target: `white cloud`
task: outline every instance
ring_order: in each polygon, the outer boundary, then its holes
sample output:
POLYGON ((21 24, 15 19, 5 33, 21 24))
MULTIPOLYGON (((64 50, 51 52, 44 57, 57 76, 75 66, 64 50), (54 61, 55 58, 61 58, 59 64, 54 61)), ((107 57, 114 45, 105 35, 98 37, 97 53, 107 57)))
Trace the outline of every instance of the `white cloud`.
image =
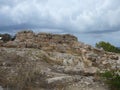
MULTIPOLYGON (((26 24, 36 26, 36 29, 34 26, 33 29, 40 30, 49 31, 48 29, 52 30, 56 32, 76 33, 86 32, 110 30, 117 29, 119 30, 120 26, 120 18, 119 20, 120 12, 120 0, 0 0, 0 27, 3 26, 17 25, 22 24, 26 24)), ((32 29, 32 28, 33 27, 29 28, 32 29)), ((93 37, 95 36, 90 36, 93 37)))

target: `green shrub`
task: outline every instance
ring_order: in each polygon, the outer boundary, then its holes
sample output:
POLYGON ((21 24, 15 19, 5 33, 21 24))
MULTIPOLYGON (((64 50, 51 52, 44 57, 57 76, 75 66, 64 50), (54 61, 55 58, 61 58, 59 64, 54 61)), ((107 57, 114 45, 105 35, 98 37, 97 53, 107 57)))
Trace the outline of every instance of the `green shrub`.
POLYGON ((120 71, 106 71, 100 75, 102 76, 102 77, 106 84, 108 84, 110 88, 110 90, 120 90, 120 71))
POLYGON ((108 42, 101 41, 98 43, 96 43, 96 47, 98 48, 102 48, 106 51, 111 52, 120 53, 120 49, 116 47, 108 42))

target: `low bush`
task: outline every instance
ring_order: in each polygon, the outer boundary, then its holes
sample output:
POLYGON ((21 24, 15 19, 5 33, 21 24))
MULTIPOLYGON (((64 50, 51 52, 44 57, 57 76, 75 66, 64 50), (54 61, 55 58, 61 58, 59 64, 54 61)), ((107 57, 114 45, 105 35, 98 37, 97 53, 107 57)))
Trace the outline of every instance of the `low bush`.
POLYGON ((102 48, 106 51, 111 52, 120 53, 120 48, 116 47, 108 42, 101 41, 98 43, 96 43, 96 47, 98 48, 102 48))
POLYGON ((101 74, 101 76, 105 82, 107 85, 108 83, 108 85, 110 89, 111 90, 120 90, 120 71, 105 71, 105 72, 101 74))

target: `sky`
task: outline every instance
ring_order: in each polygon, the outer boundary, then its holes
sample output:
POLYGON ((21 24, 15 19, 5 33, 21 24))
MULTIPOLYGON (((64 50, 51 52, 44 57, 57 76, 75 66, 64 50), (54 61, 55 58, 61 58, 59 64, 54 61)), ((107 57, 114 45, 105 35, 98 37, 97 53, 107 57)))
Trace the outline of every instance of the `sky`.
POLYGON ((85 42, 87 44, 93 45, 97 42, 102 41, 106 41, 111 43, 116 46, 120 47, 120 0, 0 0, 0 33, 9 33, 14 34, 19 31, 22 30, 32 30, 35 32, 42 32, 55 33, 62 34, 67 33, 72 34, 78 37, 79 41, 85 42))

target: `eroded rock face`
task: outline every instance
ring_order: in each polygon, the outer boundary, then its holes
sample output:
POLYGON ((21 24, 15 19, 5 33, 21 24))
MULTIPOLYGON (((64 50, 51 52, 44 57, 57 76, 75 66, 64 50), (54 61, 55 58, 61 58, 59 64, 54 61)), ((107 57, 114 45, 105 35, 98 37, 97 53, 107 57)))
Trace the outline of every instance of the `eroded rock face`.
POLYGON ((112 70, 119 69, 120 69, 120 63, 119 54, 118 54, 107 52, 101 49, 94 48, 91 46, 77 41, 77 38, 71 35, 62 35, 50 34, 42 33, 36 34, 31 31, 21 31, 23 32, 19 32, 16 36, 16 39, 5 44, 3 45, 6 47, 1 47, 0 50, 0 85, 4 87, 12 87, 12 88, 11 90, 15 90, 13 88, 18 89, 27 90, 108 90, 108 88, 103 83, 96 79, 95 75, 98 71, 102 72, 106 70, 112 70))

